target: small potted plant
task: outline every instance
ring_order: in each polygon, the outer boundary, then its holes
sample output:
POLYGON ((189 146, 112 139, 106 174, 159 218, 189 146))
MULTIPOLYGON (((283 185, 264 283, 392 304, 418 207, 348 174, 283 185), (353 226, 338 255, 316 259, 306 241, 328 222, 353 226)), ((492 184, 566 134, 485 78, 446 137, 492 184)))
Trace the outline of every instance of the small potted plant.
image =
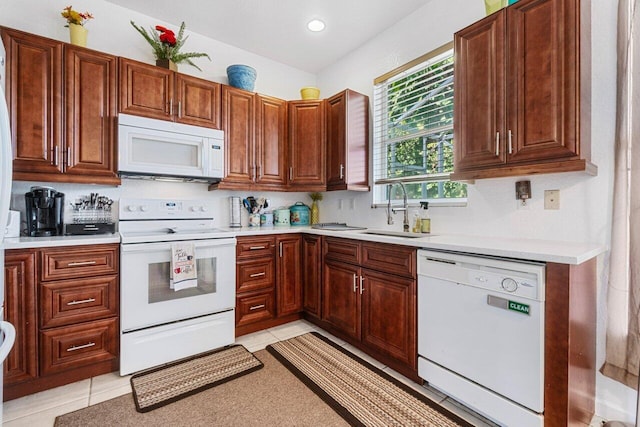
POLYGON ((159 25, 155 26, 155 30, 148 32, 143 28, 136 25, 134 21, 130 21, 131 25, 135 28, 152 47, 154 56, 156 60, 156 65, 171 69, 177 71, 176 64, 185 63, 194 67, 201 71, 203 71, 190 60, 193 58, 205 57, 211 60, 208 54, 195 52, 179 52, 188 38, 184 36, 185 27, 185 22, 182 22, 177 35, 171 30, 159 25))
POLYGON ((70 42, 75 45, 86 46, 87 35, 88 31, 84 26, 84 25, 88 20, 93 19, 93 15, 88 12, 81 13, 77 11, 73 10, 72 6, 68 6, 61 11, 61 16, 66 19, 66 25, 64 26, 70 28, 70 42))

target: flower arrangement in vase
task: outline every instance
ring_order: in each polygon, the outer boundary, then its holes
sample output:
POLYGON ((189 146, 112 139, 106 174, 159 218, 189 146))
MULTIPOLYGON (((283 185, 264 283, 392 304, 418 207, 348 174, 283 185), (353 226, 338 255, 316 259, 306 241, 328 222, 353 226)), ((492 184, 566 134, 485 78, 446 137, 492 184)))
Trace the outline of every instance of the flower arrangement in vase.
POLYGON ((193 58, 205 57, 211 60, 208 54, 195 52, 179 52, 188 38, 184 36, 185 27, 185 22, 182 22, 177 35, 171 30, 159 25, 155 25, 155 31, 148 32, 143 28, 136 25, 134 21, 130 21, 131 25, 135 28, 152 47, 154 56, 156 60, 156 65, 162 66, 176 70, 175 64, 172 68, 171 63, 176 64, 185 63, 194 67, 201 71, 199 67, 190 60, 193 58))
POLYGON ((88 20, 93 19, 93 15, 88 12, 81 13, 77 11, 73 10, 72 6, 68 6, 61 11, 61 16, 66 19, 66 25, 64 26, 70 28, 70 42, 75 45, 86 46, 87 35, 88 31, 84 26, 88 20))
POLYGON ((323 197, 322 193, 316 192, 311 192, 313 193, 309 193, 309 197, 312 199, 311 214, 311 224, 315 224, 319 223, 319 209, 317 201, 322 201, 323 197))

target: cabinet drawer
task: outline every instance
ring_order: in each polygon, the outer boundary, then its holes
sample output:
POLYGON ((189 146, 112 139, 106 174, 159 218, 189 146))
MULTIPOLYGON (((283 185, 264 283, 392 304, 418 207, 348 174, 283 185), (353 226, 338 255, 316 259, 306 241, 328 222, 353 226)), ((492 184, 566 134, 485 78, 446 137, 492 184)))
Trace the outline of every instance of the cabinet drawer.
POLYGON ((416 277, 416 249, 398 245, 367 243, 362 243, 362 266, 371 269, 393 274, 414 278, 416 277))
POLYGON ((118 318, 104 320, 87 323, 81 325, 50 329, 40 333, 41 352, 40 363, 42 375, 51 374, 100 362, 118 358, 118 318))
POLYGON ((272 287, 274 286, 274 258, 263 258, 253 261, 241 261, 237 263, 237 292, 245 292, 272 287))
POLYGON ((118 253, 119 245, 109 245, 69 247, 49 248, 42 250, 41 262, 42 281, 84 277, 118 273, 118 253))
POLYGON ((275 237, 271 236, 261 237, 250 236, 252 237, 237 237, 236 253, 238 259, 244 259, 248 258, 255 259, 256 257, 269 256, 275 256, 275 237))
POLYGON ((246 296, 238 297, 236 304, 236 327, 261 321, 271 319, 275 317, 274 302, 274 291, 260 293, 246 296))
POLYGON ((357 241, 345 239, 328 237, 324 239, 324 245, 323 254, 326 259, 331 259, 354 264, 359 264, 360 260, 360 243, 357 241))
POLYGON ((62 281, 43 283, 40 292, 41 328, 47 328, 68 325, 86 321, 96 320, 118 315, 118 275, 110 275, 78 280, 76 279, 62 281))

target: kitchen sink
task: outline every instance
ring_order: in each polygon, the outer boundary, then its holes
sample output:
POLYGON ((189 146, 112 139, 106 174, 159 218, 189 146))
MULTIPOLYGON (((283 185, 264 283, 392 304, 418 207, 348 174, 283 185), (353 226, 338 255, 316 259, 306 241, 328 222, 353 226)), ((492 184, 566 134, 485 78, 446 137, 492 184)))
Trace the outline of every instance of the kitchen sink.
POLYGON ((365 234, 383 235, 387 236, 409 238, 416 238, 429 237, 434 235, 427 233, 405 232, 401 231, 383 230, 368 229, 368 230, 362 232, 365 234))

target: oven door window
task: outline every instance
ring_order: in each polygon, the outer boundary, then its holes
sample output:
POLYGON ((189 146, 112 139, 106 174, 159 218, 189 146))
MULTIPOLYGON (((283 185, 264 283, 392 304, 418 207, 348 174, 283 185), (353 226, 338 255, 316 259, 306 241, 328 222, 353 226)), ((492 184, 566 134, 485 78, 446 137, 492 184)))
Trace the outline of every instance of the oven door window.
POLYGON ((196 259, 197 282, 197 286, 176 291, 171 287, 171 267, 170 262, 150 263, 148 266, 148 302, 149 304, 190 297, 216 293, 216 279, 217 259, 214 257, 210 258, 196 259))

